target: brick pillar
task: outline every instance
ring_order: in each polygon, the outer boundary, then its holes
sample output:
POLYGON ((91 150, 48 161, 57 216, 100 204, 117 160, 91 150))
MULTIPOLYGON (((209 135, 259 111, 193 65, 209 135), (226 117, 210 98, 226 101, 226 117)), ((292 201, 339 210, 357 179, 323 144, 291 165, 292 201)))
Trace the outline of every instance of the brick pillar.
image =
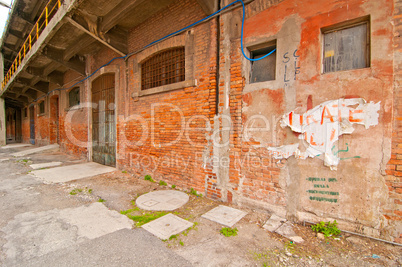
POLYGON ((386 173, 386 181, 389 191, 389 198, 386 209, 383 210, 383 214, 388 220, 390 226, 396 226, 394 233, 395 241, 401 243, 402 243, 402 233, 401 229, 402 215, 402 89, 402 10, 402 0, 394 0, 394 17, 393 15, 394 24, 394 98, 392 144, 392 152, 390 161, 388 163, 386 173))
MULTIPOLYGON (((6 123, 5 125, 6 120, 5 107, 5 103, 3 98, 0 98, 0 146, 6 144, 6 123)), ((4 77, 4 65, 3 56, 0 52, 0 81, 3 81, 4 77)))
POLYGON ((5 106, 5 102, 3 98, 0 98, 0 146, 2 146, 6 144, 6 119, 5 106))

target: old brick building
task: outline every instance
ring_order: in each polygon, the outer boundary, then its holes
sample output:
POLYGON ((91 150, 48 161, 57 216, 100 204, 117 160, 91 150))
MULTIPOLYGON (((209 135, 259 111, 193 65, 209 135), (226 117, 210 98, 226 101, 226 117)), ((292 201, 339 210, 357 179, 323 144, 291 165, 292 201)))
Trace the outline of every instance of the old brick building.
POLYGON ((138 1, 53 0, 49 2, 16 0, 1 45, 4 64, 4 78, 2 88, 5 110, 1 130, 8 139, 42 145, 59 143, 61 150, 132 173, 139 177, 149 174, 156 180, 163 180, 182 189, 192 188, 211 198, 257 207, 299 221, 337 220, 343 229, 402 243, 402 159, 400 102, 402 1, 353 0, 337 1, 257 0, 245 1, 244 13, 241 1, 187 0, 160 0, 138 1))

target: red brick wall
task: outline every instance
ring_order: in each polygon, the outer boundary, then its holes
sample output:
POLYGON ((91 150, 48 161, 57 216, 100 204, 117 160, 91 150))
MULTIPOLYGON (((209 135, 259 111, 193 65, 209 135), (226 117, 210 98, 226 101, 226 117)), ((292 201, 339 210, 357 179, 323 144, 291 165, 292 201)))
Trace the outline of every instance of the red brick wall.
POLYGON ((35 122, 35 144, 40 146, 47 145, 50 143, 50 138, 49 140, 50 134, 49 123, 50 123, 48 115, 49 113, 48 103, 48 98, 44 98, 37 102, 36 107, 36 112, 38 112, 39 108, 38 104, 43 100, 45 101, 45 113, 36 115, 37 116, 35 122))
POLYGON ((137 51, 150 43, 159 39, 167 35, 183 28, 203 18, 204 18, 204 13, 199 5, 194 0, 184 0, 182 1, 177 1, 167 7, 167 8, 148 19, 140 25, 129 31, 128 42, 130 52, 137 51))
MULTIPOLYGON (((25 143, 29 143, 30 139, 30 133, 29 112, 28 110, 28 116, 26 117, 22 116, 22 142, 25 143)), ((28 109, 29 110, 29 107, 27 107, 28 109)))
MULTIPOLYGON (((88 141, 88 109, 85 108, 69 110, 69 99, 68 92, 73 88, 69 88, 85 77, 73 71, 69 70, 64 75, 64 87, 69 89, 61 91, 59 95, 59 110, 60 108, 59 122, 60 146, 63 151, 86 159, 88 151, 86 142, 88 141)), ((87 103, 87 91, 86 91, 83 83, 76 85, 80 87, 80 103, 87 103)))
MULTIPOLYGON (((402 130, 402 94, 401 90, 402 72, 402 1, 396 0, 394 3, 394 12, 393 16, 394 28, 394 89, 393 129, 392 136, 392 149, 390 162, 388 162, 385 179, 389 192, 388 206, 383 211, 385 217, 391 222, 400 224, 402 220, 402 130)), ((399 233, 395 241, 401 243, 402 243, 402 233, 399 233)))
MULTIPOLYGON (((213 124, 213 120, 215 105, 215 52, 215 25, 213 21, 194 28, 194 78, 197 82, 197 86, 140 97, 136 99, 131 98, 136 82, 131 74, 129 78, 129 86, 126 100, 127 118, 134 115, 142 116, 144 124, 149 132, 146 139, 142 145, 136 146, 130 145, 139 141, 143 132, 137 121, 133 120, 127 123, 121 118, 118 123, 118 148, 119 158, 118 163, 121 169, 125 169, 142 177, 149 173, 155 180, 164 180, 181 188, 187 189, 192 188, 204 194, 205 190, 205 175, 213 176, 210 166, 203 167, 202 154, 211 155, 211 147, 206 139, 207 131, 193 129, 196 127, 205 129, 207 123, 213 124), (152 104, 161 104, 155 110, 153 118, 154 132, 151 132, 151 114, 152 104), (182 119, 185 125, 189 123, 190 130, 186 131, 181 127, 182 119), (166 144, 177 139, 175 143, 171 145, 166 144), (189 122, 194 116, 198 116, 191 123, 189 122), (180 138, 180 132, 184 133, 180 138)), ((203 17, 203 12, 196 2, 187 0, 188 1, 178 1, 149 19, 144 23, 130 31, 128 40, 130 51, 134 51, 155 40, 190 24, 203 17)), ((135 59, 135 54, 128 61, 135 59)), ((121 110, 125 106, 119 106, 121 110)), ((130 68, 129 73, 133 73, 130 68)), ((119 93, 124 95, 124 91, 119 93)))

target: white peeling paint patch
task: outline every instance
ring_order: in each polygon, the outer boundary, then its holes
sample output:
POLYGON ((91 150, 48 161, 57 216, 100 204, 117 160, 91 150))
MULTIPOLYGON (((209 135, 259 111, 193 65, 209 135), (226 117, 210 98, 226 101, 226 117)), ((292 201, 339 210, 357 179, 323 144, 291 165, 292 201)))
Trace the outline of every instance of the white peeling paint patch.
POLYGON ((292 156, 302 159, 309 157, 314 157, 324 154, 324 164, 332 169, 336 169, 340 159, 332 150, 335 143, 342 134, 351 134, 354 130, 353 125, 356 124, 364 125, 367 130, 370 127, 378 124, 380 106, 380 102, 376 103, 372 102, 367 103, 363 98, 355 98, 353 99, 343 99, 328 101, 321 104, 303 114, 295 114, 293 111, 282 116, 281 123, 281 127, 290 127, 294 132, 301 133, 298 139, 304 139, 309 145, 305 151, 301 151, 298 144, 285 145, 280 147, 267 147, 275 159, 279 159, 288 158, 292 156))

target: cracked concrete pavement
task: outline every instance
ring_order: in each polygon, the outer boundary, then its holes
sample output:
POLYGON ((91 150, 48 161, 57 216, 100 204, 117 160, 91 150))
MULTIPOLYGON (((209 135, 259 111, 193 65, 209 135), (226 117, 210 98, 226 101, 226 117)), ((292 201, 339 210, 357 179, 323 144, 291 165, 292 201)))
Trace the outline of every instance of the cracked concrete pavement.
MULTIPOLYGON (((119 212, 109 209, 102 203, 71 198, 60 188, 60 184, 46 183, 29 173, 31 169, 26 163, 31 159, 27 158, 13 158, 9 154, 21 152, 31 147, 14 146, 9 148, 3 147, 0 159, 11 158, 0 163, 0 265, 5 266, 118 266, 126 265, 149 266, 163 265, 168 266, 187 266, 192 265, 183 258, 165 247, 162 241, 142 229, 132 229, 133 222, 119 212)), ((68 165, 80 163, 77 159, 60 153, 56 153, 51 157, 58 161, 57 157, 62 158, 64 165, 68 165)), ((47 161, 38 154, 35 158, 35 163, 47 161)))

